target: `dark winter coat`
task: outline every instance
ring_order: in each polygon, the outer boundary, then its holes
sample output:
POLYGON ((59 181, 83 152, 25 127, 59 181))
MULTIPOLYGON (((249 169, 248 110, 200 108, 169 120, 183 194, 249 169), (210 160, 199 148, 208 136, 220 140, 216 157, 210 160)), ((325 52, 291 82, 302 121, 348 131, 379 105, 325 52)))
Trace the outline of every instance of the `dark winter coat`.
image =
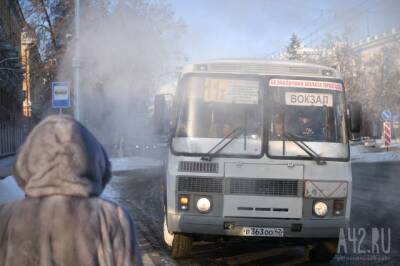
POLYGON ((44 120, 32 130, 17 157, 15 168, 15 177, 18 184, 25 192, 27 198, 0 206, 0 266, 53 265, 89 266, 94 265, 126 265, 141 264, 140 255, 137 248, 132 221, 124 210, 115 203, 99 198, 111 176, 110 162, 103 148, 89 131, 69 116, 50 116, 44 120))

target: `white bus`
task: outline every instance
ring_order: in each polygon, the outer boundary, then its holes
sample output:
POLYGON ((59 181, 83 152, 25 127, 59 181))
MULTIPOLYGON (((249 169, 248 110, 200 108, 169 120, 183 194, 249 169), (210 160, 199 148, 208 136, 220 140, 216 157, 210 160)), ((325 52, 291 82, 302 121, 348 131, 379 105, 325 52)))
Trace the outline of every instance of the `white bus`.
MULTIPOLYGON (((348 224, 350 215, 352 179, 348 139, 348 131, 359 132, 361 109, 356 103, 346 108, 343 80, 337 70, 323 66, 293 62, 257 60, 216 60, 187 65, 182 70, 173 100, 174 111, 169 128, 169 150, 163 190, 165 194, 164 201, 165 214, 164 229, 164 240, 171 249, 173 257, 184 257, 190 254, 192 242, 212 236, 235 236, 269 238, 295 238, 313 247, 308 254, 311 260, 328 261, 335 255, 340 229, 348 224)), ((158 95, 156 99, 157 119, 159 125, 166 125, 162 120, 167 112, 166 95, 158 95)))

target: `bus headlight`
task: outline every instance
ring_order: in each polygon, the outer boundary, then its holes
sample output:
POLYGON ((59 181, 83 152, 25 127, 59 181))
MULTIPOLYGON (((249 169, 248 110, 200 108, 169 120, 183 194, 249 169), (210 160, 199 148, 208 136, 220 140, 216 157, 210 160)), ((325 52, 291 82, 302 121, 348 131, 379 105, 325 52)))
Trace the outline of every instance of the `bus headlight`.
POLYGON ((211 207, 211 203, 210 199, 209 199, 205 197, 198 198, 196 206, 199 212, 204 213, 206 213, 210 211, 211 207))
POLYGON ((344 215, 344 211, 345 201, 341 199, 335 199, 333 203, 333 216, 340 216, 344 215))
POLYGON ((182 210, 187 211, 189 208, 189 196, 185 195, 180 195, 179 198, 179 206, 180 210, 182 210))
POLYGON ((314 214, 320 217, 322 217, 326 215, 328 211, 328 207, 326 203, 321 201, 315 201, 313 207, 314 214))

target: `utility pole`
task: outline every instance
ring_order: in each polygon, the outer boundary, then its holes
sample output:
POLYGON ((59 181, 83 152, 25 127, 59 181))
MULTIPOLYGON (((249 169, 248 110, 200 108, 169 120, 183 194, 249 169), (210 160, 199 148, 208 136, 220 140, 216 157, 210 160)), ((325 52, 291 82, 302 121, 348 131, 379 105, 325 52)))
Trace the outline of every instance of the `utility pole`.
POLYGON ((74 116, 76 120, 80 121, 80 0, 75 0, 75 53, 73 62, 74 72, 74 102, 73 100, 74 108, 74 116))

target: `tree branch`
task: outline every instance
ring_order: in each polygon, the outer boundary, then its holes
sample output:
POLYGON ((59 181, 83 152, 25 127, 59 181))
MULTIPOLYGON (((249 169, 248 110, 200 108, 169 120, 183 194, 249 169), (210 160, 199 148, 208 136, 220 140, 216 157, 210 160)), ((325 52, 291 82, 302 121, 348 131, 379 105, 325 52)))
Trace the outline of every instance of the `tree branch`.
POLYGON ((57 51, 58 49, 55 36, 53 29, 53 28, 48 12, 44 2, 44 0, 40 0, 40 3, 46 18, 47 23, 50 31, 52 44, 55 50, 57 51))

